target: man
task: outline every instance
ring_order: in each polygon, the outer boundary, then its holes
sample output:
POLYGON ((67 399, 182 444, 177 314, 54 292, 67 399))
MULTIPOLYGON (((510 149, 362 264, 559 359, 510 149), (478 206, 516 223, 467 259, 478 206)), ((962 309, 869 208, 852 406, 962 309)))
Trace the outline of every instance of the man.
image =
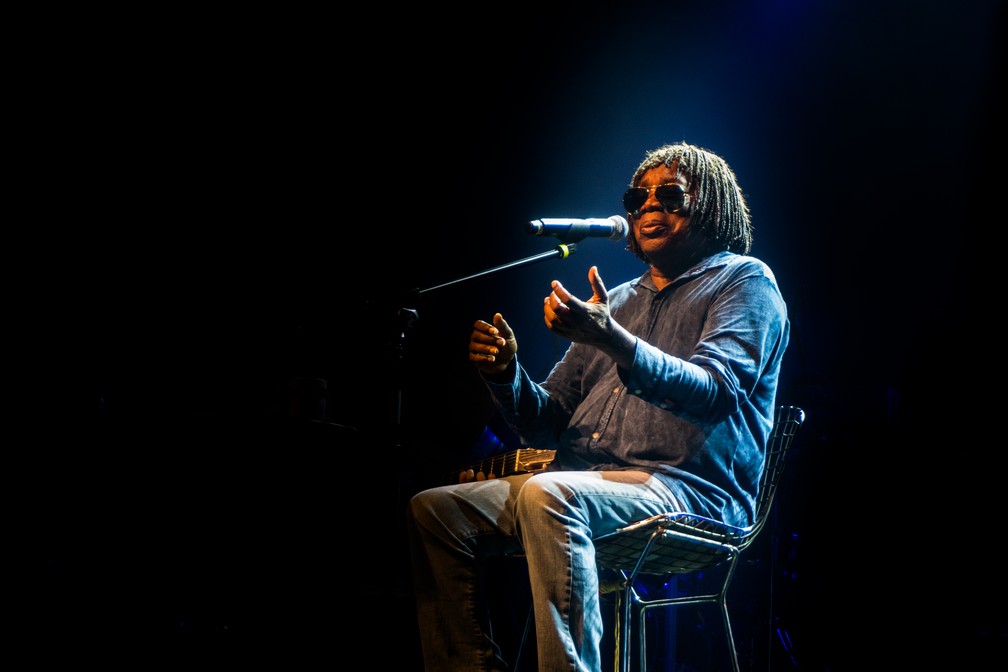
POLYGON ((540 670, 599 670, 602 627, 593 538, 640 519, 668 511, 688 511, 742 527, 753 522, 756 491, 774 415, 779 371, 789 336, 787 310, 773 274, 765 263, 748 255, 752 241, 751 215, 733 171, 721 157, 694 145, 677 142, 646 153, 622 199, 630 221, 627 249, 649 265, 644 275, 608 291, 596 266, 587 271, 591 297, 583 301, 555 280, 543 304, 546 327, 573 342, 542 384, 535 383, 517 360, 518 341, 501 313, 475 323, 469 353, 502 416, 526 445, 557 450, 547 471, 433 488, 414 495, 408 513, 418 620, 426 672, 509 669, 490 630, 480 564, 492 556, 522 551, 527 559, 533 601, 540 670))

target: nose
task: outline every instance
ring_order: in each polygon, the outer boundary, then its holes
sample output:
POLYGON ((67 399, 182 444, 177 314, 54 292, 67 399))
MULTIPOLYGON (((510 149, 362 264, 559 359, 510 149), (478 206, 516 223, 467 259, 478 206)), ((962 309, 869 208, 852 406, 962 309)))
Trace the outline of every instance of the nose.
POLYGON ((647 187, 645 188, 647 196, 644 202, 641 207, 642 209, 648 206, 649 203, 657 204, 661 207, 663 207, 656 197, 656 192, 657 186, 653 187, 647 187))

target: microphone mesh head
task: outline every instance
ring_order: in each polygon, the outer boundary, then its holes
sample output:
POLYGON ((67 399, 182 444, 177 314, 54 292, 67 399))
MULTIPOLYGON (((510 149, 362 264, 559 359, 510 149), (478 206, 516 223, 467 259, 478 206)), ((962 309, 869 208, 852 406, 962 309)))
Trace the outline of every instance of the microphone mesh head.
POLYGON ((629 225, 627 221, 624 217, 617 215, 607 218, 614 223, 614 228, 613 233, 608 237, 612 240, 620 240, 626 237, 629 231, 629 225))

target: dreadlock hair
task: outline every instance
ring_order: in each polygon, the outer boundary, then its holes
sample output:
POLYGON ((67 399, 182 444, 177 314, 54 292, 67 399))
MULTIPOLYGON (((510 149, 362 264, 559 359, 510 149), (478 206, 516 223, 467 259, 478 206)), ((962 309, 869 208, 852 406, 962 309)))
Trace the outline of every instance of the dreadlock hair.
MULTIPOLYGON (((682 142, 667 145, 648 151, 633 175, 629 186, 636 187, 644 172, 662 165, 675 169, 677 176, 685 178, 688 185, 690 228, 693 234, 702 236, 707 240, 709 253, 726 250, 740 254, 748 254, 752 244, 753 228, 747 203, 733 171, 721 157, 701 147, 682 142)), ((641 249, 631 227, 626 246, 627 250, 646 262, 650 261, 641 249)))

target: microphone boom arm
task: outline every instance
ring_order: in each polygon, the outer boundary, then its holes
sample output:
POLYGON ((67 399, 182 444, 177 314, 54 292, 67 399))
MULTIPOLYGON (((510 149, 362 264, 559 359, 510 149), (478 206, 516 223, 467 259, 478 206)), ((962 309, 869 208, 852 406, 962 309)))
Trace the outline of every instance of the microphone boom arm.
POLYGON ((419 290, 420 294, 497 273, 502 271, 527 265, 548 259, 557 257, 564 260, 576 251, 576 244, 572 243, 558 245, 551 251, 535 255, 474 274, 424 289, 419 290))

